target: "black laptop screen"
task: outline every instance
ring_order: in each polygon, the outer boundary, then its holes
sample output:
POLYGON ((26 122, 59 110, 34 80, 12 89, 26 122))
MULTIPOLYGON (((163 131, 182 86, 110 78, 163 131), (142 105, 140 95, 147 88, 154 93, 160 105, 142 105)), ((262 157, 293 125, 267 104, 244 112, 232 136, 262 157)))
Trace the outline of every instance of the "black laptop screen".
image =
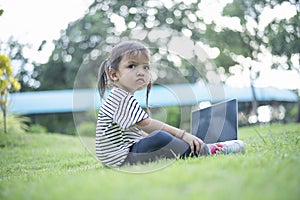
POLYGON ((237 138, 238 121, 237 116, 237 102, 236 98, 231 100, 227 101, 216 104, 206 108, 197 110, 192 112, 191 121, 191 133, 202 139, 206 143, 210 143, 221 142, 231 140, 236 140, 237 138))

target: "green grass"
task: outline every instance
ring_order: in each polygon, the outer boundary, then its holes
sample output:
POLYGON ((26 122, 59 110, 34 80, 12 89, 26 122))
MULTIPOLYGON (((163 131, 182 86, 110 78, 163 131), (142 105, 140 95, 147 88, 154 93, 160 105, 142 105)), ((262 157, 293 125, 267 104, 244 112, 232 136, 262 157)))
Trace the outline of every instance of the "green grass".
POLYGON ((90 152, 85 149, 78 137, 55 134, 0 134, 0 200, 12 199, 17 200, 28 199, 47 199, 51 200, 68 199, 149 199, 299 199, 300 193, 300 124, 289 124, 287 125, 274 125, 268 126, 240 128, 239 133, 240 139, 246 142, 246 154, 219 155, 197 159, 178 160, 173 162, 165 161, 131 167, 125 167, 118 170, 103 167, 90 152), (147 173, 129 173, 129 171, 139 171, 150 171, 147 173))

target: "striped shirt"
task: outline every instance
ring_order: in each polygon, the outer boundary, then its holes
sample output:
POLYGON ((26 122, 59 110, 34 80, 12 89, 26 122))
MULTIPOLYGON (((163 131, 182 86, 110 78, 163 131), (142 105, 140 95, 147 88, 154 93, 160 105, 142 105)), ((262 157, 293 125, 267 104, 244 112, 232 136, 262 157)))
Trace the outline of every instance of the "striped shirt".
POLYGON ((113 88, 106 100, 99 110, 96 131, 96 154, 99 160, 105 165, 114 167, 121 166, 126 158, 129 152, 130 147, 136 142, 143 138, 141 134, 140 135, 140 130, 135 124, 140 121, 149 117, 147 113, 142 109, 135 98, 129 93, 119 88, 113 88))

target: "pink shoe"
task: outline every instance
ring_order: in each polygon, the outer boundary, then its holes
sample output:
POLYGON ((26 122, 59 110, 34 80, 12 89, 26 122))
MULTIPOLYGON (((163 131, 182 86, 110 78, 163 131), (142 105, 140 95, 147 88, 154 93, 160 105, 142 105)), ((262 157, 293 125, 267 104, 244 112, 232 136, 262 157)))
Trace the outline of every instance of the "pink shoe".
POLYGON ((240 152, 245 153, 245 145, 243 141, 239 140, 229 140, 231 141, 219 142, 220 143, 206 144, 208 145, 210 150, 210 154, 221 154, 219 153, 225 154, 236 153, 240 152))

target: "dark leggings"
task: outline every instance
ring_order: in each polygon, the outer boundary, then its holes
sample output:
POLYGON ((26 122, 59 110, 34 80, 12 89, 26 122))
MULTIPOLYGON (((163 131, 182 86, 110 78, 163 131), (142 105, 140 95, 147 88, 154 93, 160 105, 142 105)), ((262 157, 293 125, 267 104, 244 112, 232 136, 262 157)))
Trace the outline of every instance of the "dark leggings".
MULTIPOLYGON (((160 159, 168 159, 181 158, 185 158, 189 156, 200 156, 191 152, 190 146, 184 141, 175 137, 167 132, 159 130, 153 132, 146 137, 135 143, 131 148, 129 154, 125 160, 124 164, 128 164, 144 163, 154 161, 160 159)), ((200 155, 208 155, 207 147, 208 148, 205 144, 205 148, 200 152, 200 155)))

